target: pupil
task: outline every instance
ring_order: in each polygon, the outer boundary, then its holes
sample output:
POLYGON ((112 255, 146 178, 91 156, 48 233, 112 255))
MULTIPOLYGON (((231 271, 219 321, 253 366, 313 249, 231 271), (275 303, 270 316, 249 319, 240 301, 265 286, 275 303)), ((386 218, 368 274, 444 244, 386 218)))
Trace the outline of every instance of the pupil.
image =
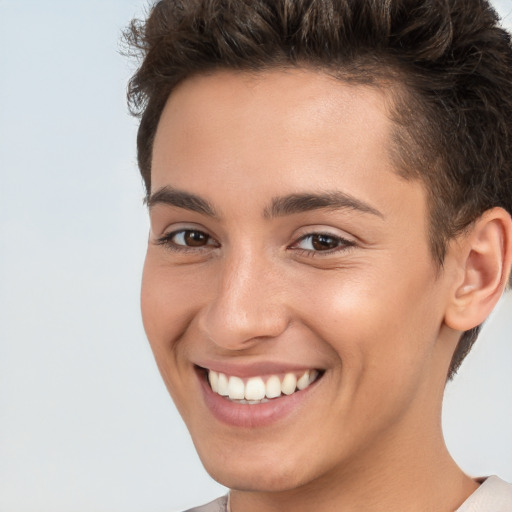
POLYGON ((315 249, 320 251, 327 250, 335 248, 338 244, 336 239, 328 235, 315 235, 312 239, 312 244, 315 249))
POLYGON ((185 234, 185 241, 188 246, 194 246, 196 247, 205 245, 207 240, 207 235, 198 231, 187 231, 185 234))

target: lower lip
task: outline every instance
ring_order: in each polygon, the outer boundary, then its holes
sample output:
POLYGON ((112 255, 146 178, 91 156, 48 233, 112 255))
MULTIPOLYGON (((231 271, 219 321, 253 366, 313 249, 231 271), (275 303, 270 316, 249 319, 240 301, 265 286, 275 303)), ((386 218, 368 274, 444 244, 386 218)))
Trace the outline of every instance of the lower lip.
POLYGON ((316 387, 318 380, 313 383, 304 390, 297 391, 290 395, 272 399, 265 403, 249 405, 250 404, 240 404, 232 401, 213 392, 202 371, 199 378, 204 399, 207 406, 215 418, 220 421, 231 426, 246 428, 251 428, 268 426, 280 420, 297 411, 309 397, 312 389, 316 387))

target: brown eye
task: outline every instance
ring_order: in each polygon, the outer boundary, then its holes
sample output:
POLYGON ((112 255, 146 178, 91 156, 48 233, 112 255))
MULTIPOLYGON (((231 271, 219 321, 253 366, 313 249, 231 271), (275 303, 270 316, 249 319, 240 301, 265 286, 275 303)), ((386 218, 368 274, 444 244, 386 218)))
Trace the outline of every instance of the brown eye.
POLYGON ((179 230, 164 236, 159 242, 170 247, 173 246, 177 248, 198 248, 215 245, 215 241, 207 234, 198 230, 179 230))
POLYGON ((340 239, 326 234, 318 234, 314 235, 311 235, 311 245, 313 249, 319 251, 323 251, 333 249, 340 245, 340 239))
POLYGON ((293 247, 303 251, 312 255, 316 253, 326 252, 328 253, 341 251, 355 245, 353 242, 344 238, 326 233, 313 233, 304 236, 295 243, 293 247))
POLYGON ((200 247, 208 244, 209 236, 202 232, 198 231, 184 231, 183 238, 185 245, 192 247, 200 247))

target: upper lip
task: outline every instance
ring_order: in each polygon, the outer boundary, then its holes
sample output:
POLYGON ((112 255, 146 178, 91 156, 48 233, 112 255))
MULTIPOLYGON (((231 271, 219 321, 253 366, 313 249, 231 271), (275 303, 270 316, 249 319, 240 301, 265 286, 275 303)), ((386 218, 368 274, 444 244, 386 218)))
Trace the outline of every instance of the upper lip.
POLYGON ((248 378, 258 376, 302 372, 313 369, 320 369, 311 365, 295 364, 287 362, 265 361, 241 363, 237 363, 230 361, 197 361, 195 365, 207 370, 211 370, 231 376, 237 376, 243 378, 248 378))

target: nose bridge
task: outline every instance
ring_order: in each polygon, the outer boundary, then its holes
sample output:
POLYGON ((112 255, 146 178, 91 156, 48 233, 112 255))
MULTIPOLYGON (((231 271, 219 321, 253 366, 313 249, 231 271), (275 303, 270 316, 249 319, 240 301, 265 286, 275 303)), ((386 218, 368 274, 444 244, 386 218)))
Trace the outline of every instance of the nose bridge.
POLYGON ((278 336, 285 329, 288 322, 285 305, 279 292, 279 284, 275 278, 276 272, 269 258, 265 258, 264 251, 247 245, 228 251, 223 259, 220 271, 217 277, 215 292, 203 316, 202 326, 206 334, 216 345, 233 350, 240 350, 249 346, 259 340, 278 336))

